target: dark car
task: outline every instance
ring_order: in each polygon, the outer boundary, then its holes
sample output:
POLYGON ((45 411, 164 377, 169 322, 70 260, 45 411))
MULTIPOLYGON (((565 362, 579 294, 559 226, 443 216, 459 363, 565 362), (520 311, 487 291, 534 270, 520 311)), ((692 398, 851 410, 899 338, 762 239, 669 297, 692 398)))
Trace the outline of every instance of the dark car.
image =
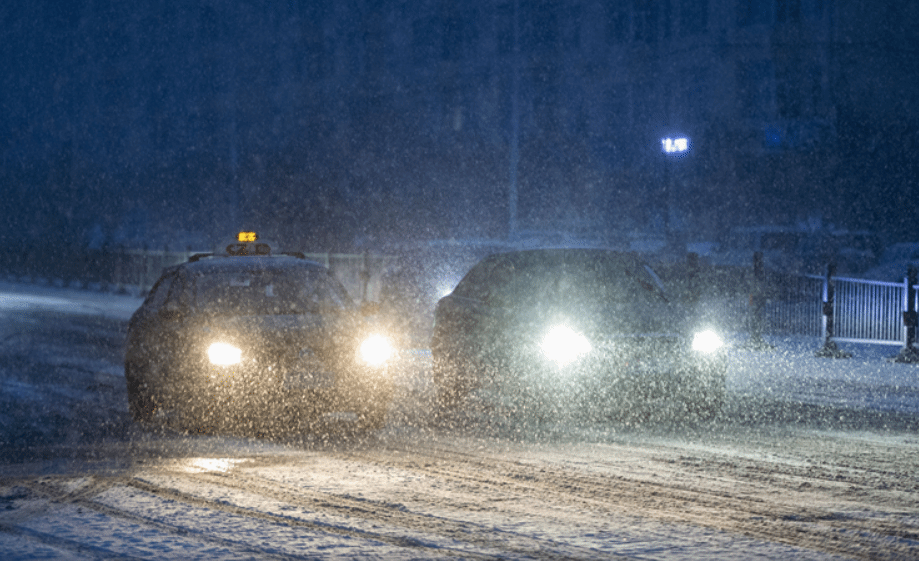
POLYGON ((699 414, 711 415, 720 409, 725 391, 725 367, 718 333, 695 323, 665 292, 660 279, 649 266, 633 254, 596 249, 541 249, 495 254, 479 262, 437 306, 431 346, 435 382, 443 407, 457 406, 469 392, 486 385, 500 388, 520 408, 535 404, 604 416, 647 410, 662 402, 679 403, 699 414))
POLYGON ((195 255, 186 263, 165 270, 129 323, 125 367, 130 412, 135 420, 146 423, 160 416, 180 421, 183 426, 194 429, 233 426, 259 428, 306 426, 324 415, 343 413, 361 429, 371 430, 382 426, 393 395, 393 384, 386 365, 392 349, 386 337, 374 331, 372 324, 326 267, 295 254, 273 255, 269 245, 258 243, 229 244, 226 255, 195 255))

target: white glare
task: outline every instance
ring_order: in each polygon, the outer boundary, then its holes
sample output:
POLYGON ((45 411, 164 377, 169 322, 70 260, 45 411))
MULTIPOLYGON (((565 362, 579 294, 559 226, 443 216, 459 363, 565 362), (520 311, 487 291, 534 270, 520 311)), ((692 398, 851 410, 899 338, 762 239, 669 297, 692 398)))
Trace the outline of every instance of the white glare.
POLYGON ((372 335, 363 341, 360 347, 360 355, 365 362, 373 366, 377 366, 381 365, 389 359, 393 353, 393 347, 389 340, 385 337, 378 335, 372 335))
POLYGON ((231 365, 239 363, 241 359, 241 350, 234 346, 224 343, 213 343, 208 350, 209 361, 213 364, 223 366, 231 365))
POLYGON ((661 140, 664 153, 679 153, 687 151, 688 147, 688 139, 684 137, 678 138, 664 138, 661 140))
POLYGON ((582 335, 563 325, 559 325, 552 328, 545 337, 541 345, 542 351, 547 358, 556 362, 560 367, 570 363, 591 350, 591 346, 588 340, 582 335))
POLYGON ((693 338, 692 347, 694 351, 705 353, 713 353, 723 346, 724 343, 721 337, 713 330, 705 330, 696 333, 693 338))
POLYGON ((225 473, 237 465, 246 461, 242 459, 218 458, 194 458, 189 460, 187 465, 183 467, 183 471, 190 473, 216 472, 225 473))

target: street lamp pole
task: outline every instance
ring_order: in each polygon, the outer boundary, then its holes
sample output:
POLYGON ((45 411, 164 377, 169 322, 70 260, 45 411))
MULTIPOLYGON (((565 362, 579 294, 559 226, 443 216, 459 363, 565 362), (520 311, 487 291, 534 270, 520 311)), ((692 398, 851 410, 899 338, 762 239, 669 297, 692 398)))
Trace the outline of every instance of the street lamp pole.
POLYGON ((668 161, 665 164, 665 222, 665 235, 669 246, 673 241, 672 223, 673 207, 673 190, 671 170, 670 171, 671 163, 669 160, 682 158, 689 150, 690 146, 690 140, 686 137, 681 136, 677 137, 666 137, 661 139, 661 148, 668 161))
POLYGON ((509 178, 508 211, 508 236, 511 241, 516 241, 518 230, 518 181, 520 121, 519 108, 519 66, 520 62, 519 45, 519 0, 515 0, 514 4, 513 19, 512 85, 511 98, 511 113, 510 118, 511 130, 509 146, 509 178))

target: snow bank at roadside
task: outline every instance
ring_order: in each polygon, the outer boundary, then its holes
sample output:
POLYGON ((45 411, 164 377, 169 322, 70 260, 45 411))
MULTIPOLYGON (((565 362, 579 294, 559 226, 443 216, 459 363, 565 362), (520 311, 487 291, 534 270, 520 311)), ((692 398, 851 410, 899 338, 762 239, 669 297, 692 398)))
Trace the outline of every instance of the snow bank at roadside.
POLYGON ((791 337, 787 338, 766 338, 775 348, 771 350, 749 350, 737 345, 729 351, 728 392, 737 395, 749 395, 780 401, 793 401, 821 405, 830 405, 914 414, 919 412, 919 365, 891 362, 900 349, 894 346, 861 344, 839 344, 842 349, 852 353, 852 358, 822 358, 814 355, 822 347, 823 339, 816 337, 791 337))
POLYGON ((94 315, 127 320, 141 304, 143 299, 133 295, 41 285, 20 284, 0 281, 0 312, 6 313, 30 310, 46 310, 85 315, 94 315))

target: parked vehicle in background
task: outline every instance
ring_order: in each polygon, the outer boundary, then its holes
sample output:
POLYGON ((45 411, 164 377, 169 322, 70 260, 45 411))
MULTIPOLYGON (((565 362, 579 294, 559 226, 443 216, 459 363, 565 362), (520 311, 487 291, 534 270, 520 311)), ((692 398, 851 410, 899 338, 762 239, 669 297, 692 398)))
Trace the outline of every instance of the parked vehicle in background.
POLYGON ((677 403, 701 415, 712 415, 721 409, 725 391, 725 367, 719 334, 709 326, 698 324, 678 303, 669 299, 657 274, 634 254, 598 249, 541 249, 492 254, 473 267, 452 292, 437 303, 432 339, 433 375, 442 408, 461 407, 469 393, 486 386, 498 388, 514 407, 524 411, 531 407, 539 414, 567 411, 601 417, 652 410, 658 405, 677 403))
POLYGON ((910 267, 919 267, 919 242, 899 242, 885 248, 877 265, 867 270, 862 276, 869 279, 893 282, 900 282, 904 280, 910 267))
POLYGON ((824 274, 830 261, 835 263, 839 275, 859 275, 876 264, 882 248, 880 238, 875 232, 859 230, 816 229, 793 226, 747 226, 732 229, 720 242, 717 248, 706 257, 714 265, 749 267, 754 253, 758 252, 763 255, 764 264, 768 269, 785 273, 824 274))
POLYGON ((125 367, 130 412, 136 421, 146 423, 161 417, 193 430, 250 428, 256 431, 307 427, 327 413, 349 413, 361 431, 382 427, 393 393, 393 382, 386 366, 393 350, 386 333, 378 333, 326 267, 304 259, 301 253, 278 254, 251 233, 241 233, 238 243, 229 244, 224 253, 193 255, 188 262, 165 270, 129 323, 125 367))

